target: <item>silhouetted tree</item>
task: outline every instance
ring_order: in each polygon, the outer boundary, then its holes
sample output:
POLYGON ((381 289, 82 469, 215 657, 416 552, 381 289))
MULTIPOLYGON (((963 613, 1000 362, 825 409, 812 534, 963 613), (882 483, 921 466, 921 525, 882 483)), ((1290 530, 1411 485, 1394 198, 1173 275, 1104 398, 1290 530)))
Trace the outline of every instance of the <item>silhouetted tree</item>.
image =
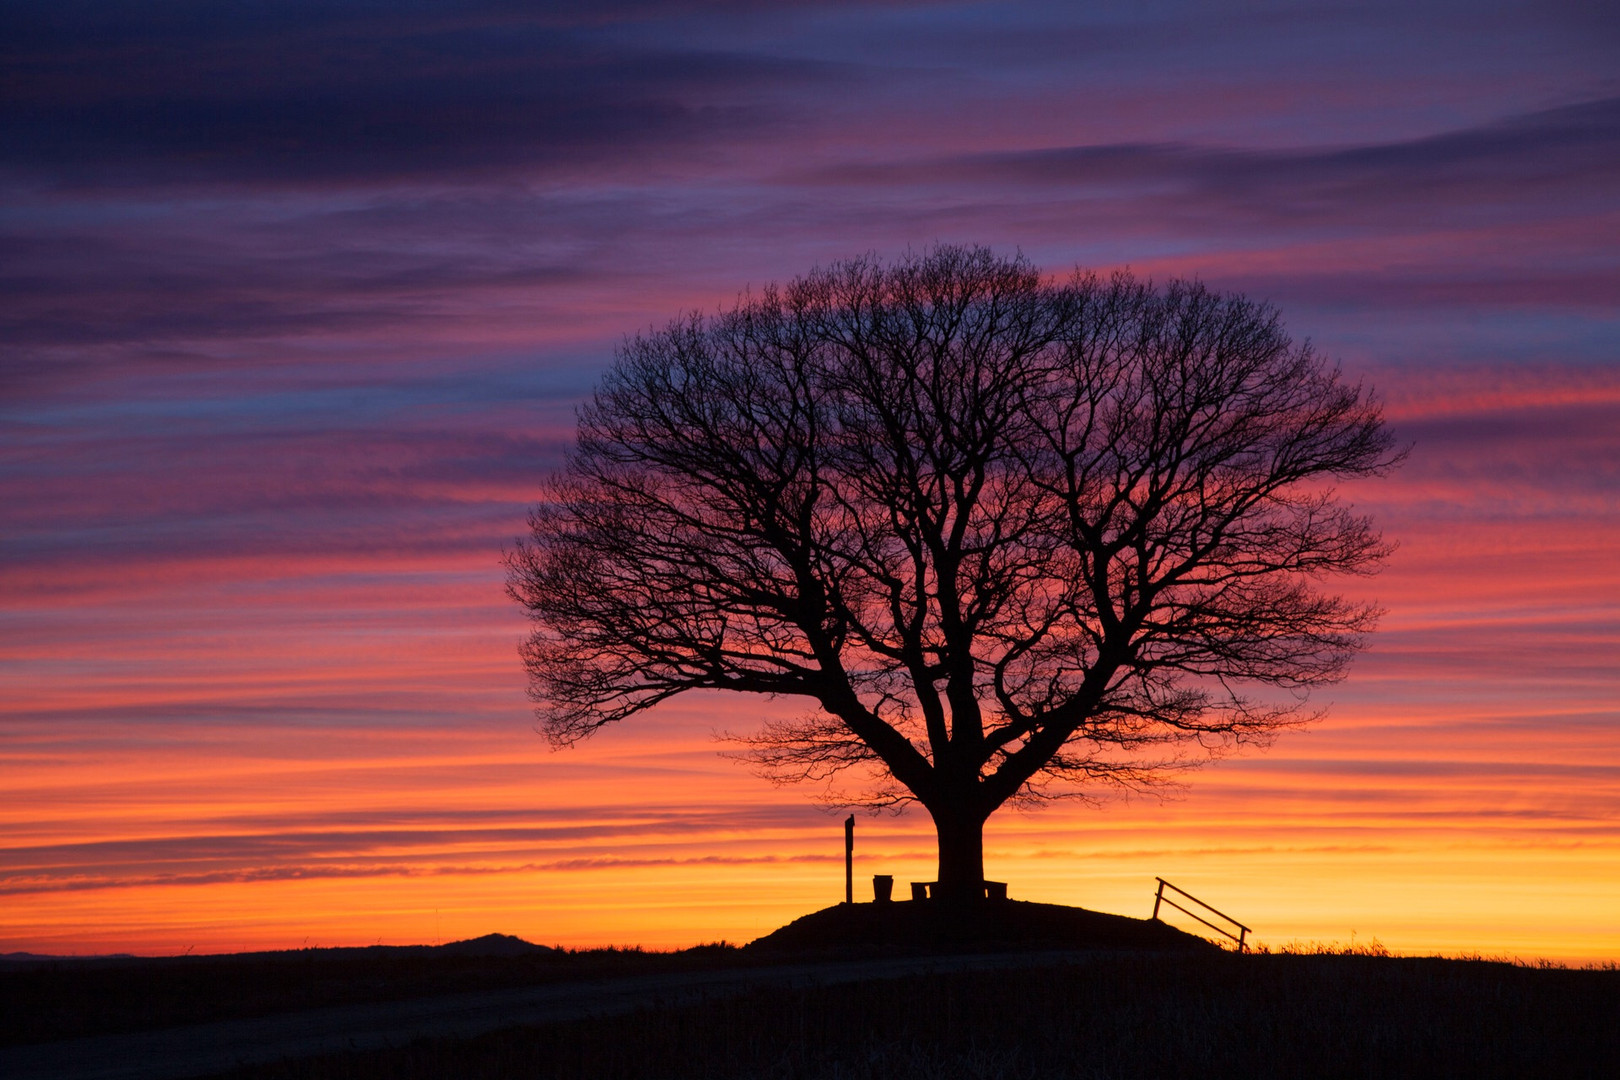
POLYGON ((578 420, 577 445, 530 518, 531 536, 508 555, 509 589, 537 626, 521 650, 545 733, 562 745, 693 689, 807 698, 811 712, 748 738, 753 756, 777 779, 822 779, 861 766, 867 786, 842 802, 921 802, 937 826, 940 894, 960 898, 983 892, 983 824, 1006 801, 1150 784, 1192 759, 1184 749, 1222 750, 1307 720, 1306 691, 1341 676, 1378 612, 1319 589, 1325 575, 1370 572, 1387 552, 1377 532, 1334 497, 1333 481, 1381 473, 1396 461, 1376 401, 1286 334, 1273 308, 1176 280, 1159 290, 1126 274, 1046 283, 1030 264, 979 248, 944 247, 888 265, 867 257, 825 268, 709 317, 694 314, 627 342, 578 420))

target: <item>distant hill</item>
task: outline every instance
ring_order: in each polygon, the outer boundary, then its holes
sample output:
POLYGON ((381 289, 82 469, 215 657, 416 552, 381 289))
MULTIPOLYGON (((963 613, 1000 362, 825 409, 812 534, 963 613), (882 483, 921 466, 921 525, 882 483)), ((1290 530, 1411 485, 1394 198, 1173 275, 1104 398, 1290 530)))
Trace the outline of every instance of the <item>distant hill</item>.
POLYGON ((535 944, 514 936, 492 932, 481 937, 448 943, 435 947, 415 947, 420 948, 433 948, 441 954, 456 956, 505 957, 555 952, 552 947, 535 944))
POLYGON ((11 952, 0 954, 0 965, 28 965, 66 961, 95 960, 115 960, 134 959, 134 955, 125 953, 64 956, 26 952, 11 952))
MULTIPOLYGON (((379 945, 348 947, 325 947, 226 954, 232 959, 249 960, 273 960, 292 957, 341 959, 346 956, 396 956, 514 957, 556 952, 554 948, 529 942, 511 935, 492 933, 481 937, 436 945, 379 945)), ((0 966, 23 968, 47 964, 106 964, 147 963, 164 960, 204 960, 216 954, 187 957, 143 957, 125 953, 90 955, 57 955, 26 952, 0 953, 0 966)))

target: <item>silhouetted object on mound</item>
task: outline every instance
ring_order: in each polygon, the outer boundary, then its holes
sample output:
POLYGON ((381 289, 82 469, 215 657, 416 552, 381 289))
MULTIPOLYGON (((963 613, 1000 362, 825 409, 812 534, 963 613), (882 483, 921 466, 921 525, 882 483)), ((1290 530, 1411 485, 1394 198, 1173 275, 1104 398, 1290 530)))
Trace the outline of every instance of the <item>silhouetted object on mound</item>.
POLYGON ((1214 944, 1158 921, 1137 919, 1067 906, 1017 901, 956 904, 928 901, 900 901, 883 904, 871 903, 837 905, 809 914, 745 946, 752 952, 837 951, 847 949, 904 951, 1025 949, 1135 948, 1161 950, 1216 950, 1214 944))

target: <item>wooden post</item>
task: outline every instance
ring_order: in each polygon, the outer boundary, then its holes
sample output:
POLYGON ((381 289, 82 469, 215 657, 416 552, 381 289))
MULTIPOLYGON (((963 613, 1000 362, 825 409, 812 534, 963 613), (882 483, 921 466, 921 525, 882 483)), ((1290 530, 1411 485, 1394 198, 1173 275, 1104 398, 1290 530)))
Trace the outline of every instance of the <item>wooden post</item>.
POLYGON ((853 855, 855 819, 853 813, 846 819, 845 826, 846 882, 846 904, 853 904, 853 855))
POLYGON ((1153 920, 1157 920, 1159 916, 1160 907, 1163 896, 1163 892, 1165 883, 1162 878, 1156 878, 1158 885, 1152 917, 1153 920))

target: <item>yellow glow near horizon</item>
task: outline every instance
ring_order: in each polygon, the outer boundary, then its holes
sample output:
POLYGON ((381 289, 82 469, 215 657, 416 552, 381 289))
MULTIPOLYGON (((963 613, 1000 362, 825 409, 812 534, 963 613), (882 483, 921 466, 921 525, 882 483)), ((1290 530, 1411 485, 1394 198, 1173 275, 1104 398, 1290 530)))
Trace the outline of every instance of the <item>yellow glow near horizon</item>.
MULTIPOLYGON (((522 624, 504 597, 489 549, 431 558, 390 555, 157 563, 125 586, 108 576, 82 585, 0 569, 33 629, 7 674, 0 775, 0 951, 170 953, 444 941, 501 931, 551 945, 676 947, 716 940, 745 941, 842 898, 841 816, 817 809, 814 789, 774 788, 716 754, 715 731, 749 729, 771 710, 798 711, 798 704, 713 696, 684 698, 559 754, 532 732, 514 648, 522 624)), ((1390 610, 1347 682, 1319 696, 1332 707, 1323 723, 1191 775, 1183 797, 1000 812, 987 830, 988 872, 1016 897, 1146 917, 1160 875, 1252 925, 1260 943, 1378 941, 1395 952, 1620 961, 1620 672, 1620 523, 1599 496, 1596 509, 1494 479, 1515 469, 1510 455, 1459 480, 1457 462, 1415 460, 1397 478, 1348 493, 1403 544, 1386 572, 1362 587, 1390 610)), ((934 838, 924 815, 859 819, 856 869, 864 897, 873 873, 931 880, 934 838)), ((1395 409, 1446 416, 1493 387, 1397 400, 1395 409)))

